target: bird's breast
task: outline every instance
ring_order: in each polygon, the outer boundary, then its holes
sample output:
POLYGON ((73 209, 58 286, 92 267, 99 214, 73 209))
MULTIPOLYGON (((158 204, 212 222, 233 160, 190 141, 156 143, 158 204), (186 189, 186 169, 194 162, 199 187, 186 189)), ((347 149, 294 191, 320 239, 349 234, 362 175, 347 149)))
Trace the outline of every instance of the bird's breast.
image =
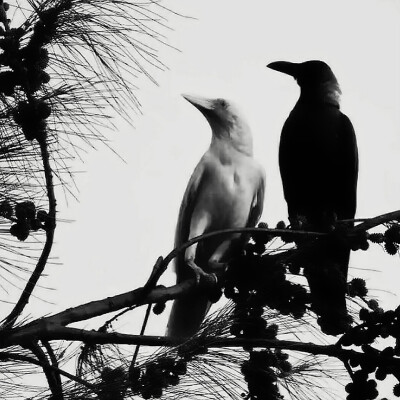
POLYGON ((201 191, 201 198, 198 204, 202 204, 201 209, 195 211, 208 213, 210 224, 209 230, 220 229, 231 227, 242 227, 246 225, 248 219, 249 211, 253 202, 259 180, 259 178, 252 159, 243 162, 223 163, 216 161, 209 165, 205 172, 204 181, 204 190, 201 191))

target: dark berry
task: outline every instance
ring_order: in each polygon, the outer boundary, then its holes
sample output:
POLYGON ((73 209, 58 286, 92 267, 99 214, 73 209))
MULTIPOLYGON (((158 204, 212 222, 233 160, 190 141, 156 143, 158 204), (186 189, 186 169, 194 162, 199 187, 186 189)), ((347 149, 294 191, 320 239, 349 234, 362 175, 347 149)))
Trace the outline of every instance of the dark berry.
POLYGON ((166 304, 165 306, 165 302, 159 302, 161 303, 156 303, 153 308, 153 313, 157 315, 159 315, 164 311, 166 304))

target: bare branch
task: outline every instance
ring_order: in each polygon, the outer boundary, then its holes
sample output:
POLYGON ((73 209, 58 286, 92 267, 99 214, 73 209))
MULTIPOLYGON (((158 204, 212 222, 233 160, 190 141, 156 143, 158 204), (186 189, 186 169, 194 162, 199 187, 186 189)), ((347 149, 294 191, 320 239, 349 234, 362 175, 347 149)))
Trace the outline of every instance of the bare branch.
POLYGON ((372 228, 391 221, 396 220, 400 220, 400 210, 395 211, 391 212, 372 218, 371 218, 353 228, 351 232, 353 233, 357 233, 362 231, 366 231, 372 228))
POLYGON ((49 204, 49 211, 48 216, 49 224, 47 224, 46 235, 46 240, 42 252, 34 270, 24 289, 21 296, 10 314, 5 318, 4 323, 7 326, 12 326, 18 317, 23 311, 25 307, 28 303, 31 295, 39 279, 43 272, 48 260, 52 247, 54 239, 54 233, 56 225, 56 201, 54 189, 52 169, 50 164, 48 146, 46 136, 39 142, 46 184, 46 188, 49 204))
POLYGON ((192 279, 168 288, 162 287, 157 287, 151 291, 144 300, 142 296, 143 287, 136 290, 104 299, 88 303, 72 308, 66 310, 60 313, 47 317, 35 320, 23 326, 15 328, 3 333, 4 336, 1 342, 1 347, 6 347, 13 344, 17 344, 25 342, 36 336, 38 332, 44 332, 54 326, 65 326, 69 324, 86 320, 125 308, 137 304, 156 303, 161 301, 164 302, 184 295, 194 288, 196 284, 195 279, 192 279))

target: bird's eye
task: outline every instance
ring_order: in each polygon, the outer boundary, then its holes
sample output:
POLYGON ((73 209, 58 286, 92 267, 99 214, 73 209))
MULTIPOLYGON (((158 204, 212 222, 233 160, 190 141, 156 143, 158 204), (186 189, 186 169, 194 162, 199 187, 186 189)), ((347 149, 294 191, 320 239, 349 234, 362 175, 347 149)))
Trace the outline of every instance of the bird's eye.
POLYGON ((222 99, 219 99, 219 103, 221 107, 226 108, 228 104, 227 104, 226 100, 222 99))

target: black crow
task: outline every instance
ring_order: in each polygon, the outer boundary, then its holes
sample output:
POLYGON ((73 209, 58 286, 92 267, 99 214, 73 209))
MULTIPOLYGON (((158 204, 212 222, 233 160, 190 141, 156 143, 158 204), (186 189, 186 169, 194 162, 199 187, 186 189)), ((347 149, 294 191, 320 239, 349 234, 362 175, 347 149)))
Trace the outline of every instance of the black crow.
MULTIPOLYGON (((341 91, 337 80, 330 67, 322 61, 313 60, 300 63, 293 63, 284 61, 272 62, 267 66, 272 69, 293 76, 300 87, 300 96, 294 108, 289 115, 282 129, 279 151, 279 163, 285 199, 288 207, 289 219, 293 227, 298 227, 301 222, 310 230, 328 232, 337 220, 353 219, 355 215, 358 171, 358 153, 355 133, 352 124, 347 116, 340 111, 340 101, 341 91)), ((326 333, 335 334, 343 332, 348 325, 348 321, 345 297, 347 290, 347 278, 350 248, 338 239, 320 246, 318 251, 310 259, 305 271, 309 284, 315 310, 320 316, 320 325, 326 333)))

